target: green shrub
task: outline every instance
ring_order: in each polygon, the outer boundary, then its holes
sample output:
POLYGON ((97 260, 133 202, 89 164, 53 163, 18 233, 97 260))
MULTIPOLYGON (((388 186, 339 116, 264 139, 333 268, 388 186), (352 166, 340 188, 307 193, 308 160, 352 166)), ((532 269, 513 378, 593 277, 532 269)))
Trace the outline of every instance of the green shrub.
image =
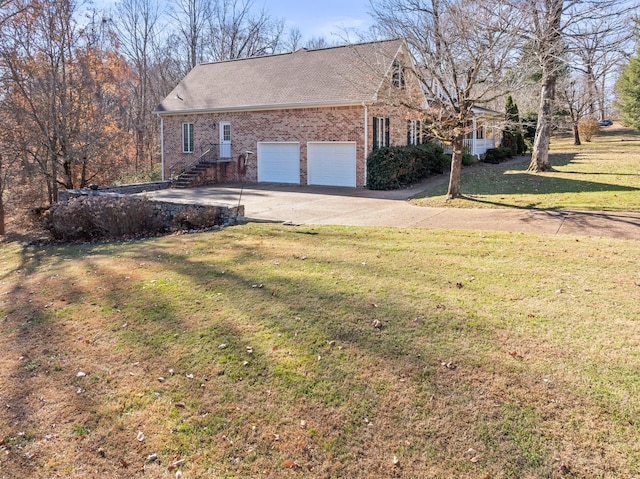
POLYGON ((137 172, 130 172, 123 175, 118 180, 113 183, 119 185, 132 184, 153 182, 162 180, 162 173, 160 165, 155 165, 150 169, 145 170, 137 172))
POLYGON ((519 131, 516 137, 517 151, 518 156, 526 153, 528 149, 528 146, 526 141, 522 133, 520 132, 519 131))
POLYGON ((483 160, 486 163, 491 163, 496 164, 506 160, 512 157, 512 153, 511 148, 500 146, 500 147, 488 149, 483 160))
POLYGON ((367 159, 367 184, 370 189, 379 190, 399 189, 415 183, 435 174, 441 174, 444 170, 446 163, 441 146, 430 143, 414 146, 396 146, 381 148, 373 152, 367 159))
MULTIPOLYGON (((474 156, 469 153, 465 151, 463 154, 462 161, 462 166, 471 166, 475 161, 474 156)), ((448 153, 448 154, 443 154, 445 167, 450 167, 452 159, 452 154, 448 153)))
POLYGON ((463 153, 462 162, 462 166, 471 166, 474 162, 474 156, 472 155, 465 149, 463 153))

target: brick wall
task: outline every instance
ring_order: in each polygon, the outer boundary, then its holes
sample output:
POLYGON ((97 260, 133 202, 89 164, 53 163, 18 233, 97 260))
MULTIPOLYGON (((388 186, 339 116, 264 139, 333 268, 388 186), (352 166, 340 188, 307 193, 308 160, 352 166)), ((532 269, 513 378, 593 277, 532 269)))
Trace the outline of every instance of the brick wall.
MULTIPOLYGON (((232 158, 236 159, 241 154, 252 150, 247 167, 246 182, 257 182, 257 143, 263 141, 291 141, 300 143, 300 184, 307 184, 307 142, 318 141, 356 141, 356 186, 365 186, 365 161, 373 146, 372 124, 374 116, 390 117, 390 143, 400 145, 406 144, 407 132, 407 119, 421 119, 420 111, 404 106, 408 103, 418 103, 415 82, 408 81, 405 89, 394 88, 389 80, 383 87, 378 102, 368 107, 368 152, 364 151, 364 106, 289 109, 262 111, 194 114, 163 116, 165 174, 168 179, 171 166, 181 162, 192 163, 211 143, 219 143, 219 126, 221 122, 231 122, 232 158), (185 122, 194 124, 194 140, 195 152, 190 154, 182 153, 182 126, 185 122)), ((239 180, 235 167, 228 165, 219 181, 233 182, 239 180)))
MULTIPOLYGON (((357 145, 357 176, 359 186, 364 180, 364 142, 364 107, 336 107, 334 108, 309 108, 262 111, 179 115, 164 117, 164 145, 165 175, 169 175, 169 167, 181 161, 193 162, 198 156, 202 146, 212 143, 219 143, 219 122, 231 122, 232 157, 236 159, 240 154, 250 151, 256 153, 250 156, 247 168, 246 181, 257 182, 257 145, 258 141, 295 141, 300 143, 301 184, 307 184, 307 141, 355 141, 357 145), (185 122, 193 123, 195 150, 193 154, 182 154, 182 124, 185 122)), ((227 168, 226 181, 235 181, 239 179, 234 168, 227 168)))

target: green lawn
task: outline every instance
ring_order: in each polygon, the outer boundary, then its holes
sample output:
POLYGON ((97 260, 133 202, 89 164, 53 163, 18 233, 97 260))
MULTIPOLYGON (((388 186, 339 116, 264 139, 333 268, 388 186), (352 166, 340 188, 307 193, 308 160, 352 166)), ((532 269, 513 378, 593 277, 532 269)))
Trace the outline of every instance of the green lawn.
POLYGON ((0 400, 0 474, 9 477, 173 477, 181 469, 183 477, 364 478, 375 477, 440 478, 616 478, 640 476, 640 294, 640 242, 584 237, 342 227, 294 227, 250 224, 213 232, 120 243, 58 247, 24 247, 14 242, 1 245, 0 400))
POLYGON ((413 201, 417 204, 427 206, 444 206, 478 208, 489 207, 505 207, 547 209, 624 211, 640 211, 640 134, 631 130, 613 127, 605 129, 590 142, 577 147, 573 145, 572 137, 553 137, 551 145, 550 160, 555 172, 537 174, 527 173, 528 161, 493 166, 486 168, 469 168, 463 174, 461 186, 465 198, 448 202, 444 198, 447 185, 440 185, 429 190, 413 201))

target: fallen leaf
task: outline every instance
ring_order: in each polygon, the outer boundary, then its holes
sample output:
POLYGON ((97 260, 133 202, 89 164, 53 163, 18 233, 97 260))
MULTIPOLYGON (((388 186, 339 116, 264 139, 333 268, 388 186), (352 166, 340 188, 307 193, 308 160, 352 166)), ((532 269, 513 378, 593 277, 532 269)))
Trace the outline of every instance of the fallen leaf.
POLYGON ((295 469, 300 468, 300 465, 294 461, 289 459, 288 459, 283 462, 282 466, 286 468, 295 469))
POLYGON ((457 368, 456 364, 450 361, 448 362, 444 361, 440 361, 441 366, 443 366, 448 369, 453 370, 457 368))

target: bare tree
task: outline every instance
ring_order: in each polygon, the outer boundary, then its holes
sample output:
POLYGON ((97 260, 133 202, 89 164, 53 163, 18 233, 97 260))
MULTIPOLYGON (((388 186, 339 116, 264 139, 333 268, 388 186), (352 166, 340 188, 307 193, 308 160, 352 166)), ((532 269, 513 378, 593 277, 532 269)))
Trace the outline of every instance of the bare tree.
POLYGON ((289 30, 286 40, 284 44, 284 50, 289 52, 293 52, 297 50, 301 47, 302 41, 303 36, 301 31, 297 28, 293 28, 289 30))
MULTIPOLYGON (((453 149, 450 180, 447 195, 449 199, 461 197, 460 178, 464 140, 472 122, 472 107, 490 102, 513 90, 521 78, 513 69, 517 64, 517 49, 521 39, 513 33, 519 30, 517 23, 521 17, 508 2, 483 0, 479 1, 463 0, 379 0, 372 3, 373 13, 382 32, 388 35, 405 38, 416 60, 415 70, 429 96, 429 103, 426 114, 430 130, 435 138, 451 144, 453 149)), ((416 109, 424 105, 414 105, 416 109)))
POLYGON ((161 11, 157 0, 123 0, 117 5, 116 14, 116 29, 120 46, 120 50, 127 60, 133 72, 133 76, 128 97, 130 125, 135 137, 135 157, 134 168, 136 173, 141 165, 148 164, 152 167, 154 162, 153 154, 157 137, 156 122, 151 119, 151 112, 162 98, 163 94, 155 94, 152 82, 157 81, 152 74, 156 59, 155 54, 158 45, 161 11))
POLYGON ((93 17, 81 28, 74 19, 75 3, 71 0, 52 0, 41 3, 32 3, 32 8, 17 15, 6 24, 7 32, 0 53, 2 64, 7 74, 0 93, 0 107, 3 111, 3 116, 12 126, 10 142, 14 148, 19 147, 25 160, 36 165, 46 185, 49 202, 56 201, 58 187, 70 188, 85 186, 95 178, 107 179, 120 162, 123 141, 119 123, 122 112, 122 98, 119 84, 128 72, 126 66, 110 43, 113 37, 105 28, 106 21, 93 17))
POLYGON ((522 36, 527 39, 529 47, 539 62, 540 76, 540 99, 538 111, 538 121, 529 171, 534 172, 548 171, 552 169, 549 160, 549 148, 557 83, 560 72, 566 67, 566 59, 571 41, 581 37, 585 38, 596 34, 592 27, 596 19, 616 16, 630 10, 626 0, 511 0, 512 5, 520 9, 520 14, 529 21, 520 25, 522 36))
POLYGON ((305 42, 305 48, 310 49, 318 49, 331 47, 332 43, 328 41, 325 37, 321 36, 317 36, 311 38, 305 42))
POLYGON ((284 30, 284 21, 274 19, 263 9, 256 12, 253 0, 216 0, 213 7, 209 25, 209 34, 207 38, 208 59, 212 61, 220 61, 264 55, 275 53, 278 49, 282 40, 282 34, 284 30))
POLYGON ((210 0, 176 0, 174 3, 174 9, 170 14, 173 21, 174 27, 177 33, 170 43, 177 43, 183 47, 186 58, 183 69, 185 74, 199 63, 203 61, 205 37, 208 26, 211 19, 212 6, 210 0))
POLYGON ((588 91, 589 86, 585 86, 584 78, 574 78, 567 76, 560 80, 558 88, 558 97, 562 105, 566 107, 571 122, 574 139, 574 145, 581 145, 579 126, 580 121, 589 110, 590 104, 590 97, 588 91))
POLYGON ((631 12, 605 11, 601 17, 589 18, 570 26, 566 36, 567 40, 571 67, 583 76, 588 100, 588 114, 605 120, 607 111, 607 85, 610 76, 616 72, 619 66, 628 56, 633 47, 633 30, 630 26, 631 12))

